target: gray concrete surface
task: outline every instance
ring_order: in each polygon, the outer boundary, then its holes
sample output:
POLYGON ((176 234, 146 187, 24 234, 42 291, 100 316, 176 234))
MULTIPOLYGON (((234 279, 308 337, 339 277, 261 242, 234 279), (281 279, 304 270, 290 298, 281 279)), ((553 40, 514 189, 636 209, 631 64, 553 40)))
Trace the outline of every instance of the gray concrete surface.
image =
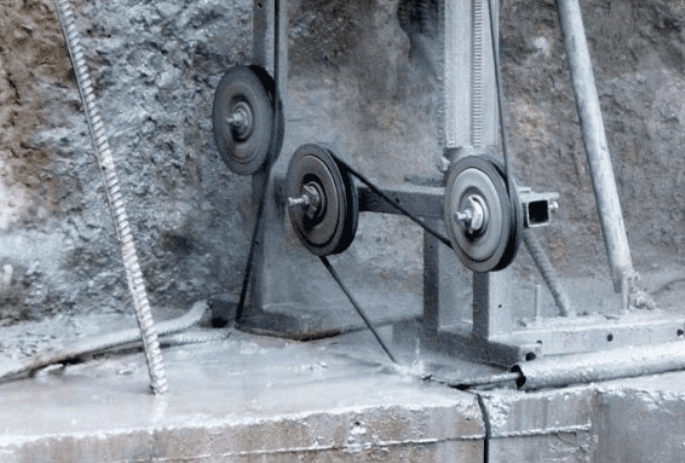
POLYGON ((40 373, 35 377, 0 385, 0 462, 40 462, 237 461, 447 461, 474 462, 482 455, 484 430, 476 397, 417 379, 418 368, 397 369, 389 365, 378 348, 364 341, 364 334, 306 345, 234 332, 226 342, 170 349, 164 353, 172 394, 155 398, 147 389, 142 355, 108 356, 90 362, 40 373))
POLYGON ((451 462, 612 462, 635 463, 647 461, 680 462, 684 457, 683 410, 685 402, 685 372, 531 392, 503 389, 475 391, 481 396, 482 408, 475 392, 464 392, 418 379, 429 371, 461 377, 487 373, 484 367, 443 358, 428 360, 414 352, 402 352, 402 367, 391 366, 367 332, 309 343, 298 343, 234 332, 225 342, 172 348, 164 352, 172 394, 155 398, 148 389, 142 353, 108 354, 83 363, 46 369, 30 377, 0 385, 0 462, 155 462, 178 461, 225 462, 331 462, 368 461, 451 462))
MULTIPOLYGON (((40 373, 35 377, 0 385, 0 461, 238 461, 293 460, 478 461, 488 447, 490 461, 682 461, 683 374, 527 394, 489 391, 484 401, 493 418, 490 441, 485 444, 485 424, 473 396, 427 384, 389 369, 372 345, 358 338, 303 345, 237 334, 225 344, 169 350, 166 355, 173 394, 163 403, 147 394, 142 356, 118 356, 40 373)), ((239 290, 255 208, 249 201, 250 180, 232 175, 216 154, 209 119, 214 86, 229 65, 251 62, 251 1, 73 1, 123 183, 149 289, 158 318, 166 318, 200 297, 229 298, 239 290)), ((63 329, 17 325, 0 337, 2 358, 25 357, 59 345, 66 337, 119 323, 129 304, 115 236, 74 82, 50 0, 0 0, 2 35, 0 42, 0 325, 40 319, 63 329)), ((348 152, 365 174, 396 186, 408 175, 435 174, 434 159, 439 155, 437 135, 438 82, 426 66, 417 41, 402 30, 396 11, 408 2, 291 0, 291 106, 304 141, 328 141, 348 152)), ((682 312, 684 226, 683 161, 683 4, 666 0, 632 1, 587 0, 583 5, 615 171, 636 264, 660 306, 682 312)), ((619 301, 611 292, 589 180, 564 61, 554 1, 503 1, 502 52, 517 172, 530 186, 562 192, 561 210, 542 237, 581 311, 614 311, 619 301)), ((354 287, 374 275, 377 292, 361 291, 361 300, 380 301, 378 312, 416 310, 421 292, 421 244, 419 231, 398 217, 364 217, 355 245, 337 261, 354 287)), ((521 317, 532 314, 535 275, 524 252, 516 263, 521 317)), ((312 278, 315 293, 328 293, 330 288, 312 278)), ((338 306, 318 304, 303 309, 312 313, 338 306)), ((554 313, 548 299, 543 313, 554 313)), ((463 366, 454 375, 474 372, 463 366)))

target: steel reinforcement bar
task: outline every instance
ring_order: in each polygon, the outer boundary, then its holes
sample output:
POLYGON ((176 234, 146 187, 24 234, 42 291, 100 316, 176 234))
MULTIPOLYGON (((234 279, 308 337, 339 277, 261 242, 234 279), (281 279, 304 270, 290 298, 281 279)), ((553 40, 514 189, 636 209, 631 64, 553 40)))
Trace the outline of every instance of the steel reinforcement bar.
POLYGON ((75 18, 68 0, 54 0, 67 45, 74 67, 78 85, 85 108, 88 122, 93 140, 95 154, 105 183, 110 206, 121 246, 128 284, 133 300, 137 319, 143 342, 146 359, 151 380, 151 387, 155 394, 163 394, 169 391, 156 328, 154 322, 134 242, 118 180, 112 155, 95 95, 85 56, 85 51, 81 43, 79 33, 75 25, 75 18))

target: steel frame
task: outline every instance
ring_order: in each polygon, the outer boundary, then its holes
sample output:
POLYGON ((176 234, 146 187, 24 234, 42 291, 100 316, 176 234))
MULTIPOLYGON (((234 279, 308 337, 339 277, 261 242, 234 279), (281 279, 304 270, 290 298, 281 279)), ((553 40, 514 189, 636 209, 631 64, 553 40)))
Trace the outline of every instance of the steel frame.
MULTIPOLYGON (((393 324, 393 335, 398 344, 417 338, 425 348, 495 365, 510 366, 518 362, 553 355, 582 353, 635 345, 662 343, 683 338, 683 319, 659 313, 626 313, 613 317, 598 315, 537 320, 524 326, 515 326, 512 319, 511 298, 507 297, 509 287, 515 279, 509 271, 473 275, 472 319, 470 323, 449 319, 455 304, 453 294, 454 272, 463 272, 451 251, 444 248, 434 236, 424 232, 423 316, 416 320, 406 320, 393 324)), ((445 25, 455 24, 458 20, 468 22, 468 27, 445 27, 445 88, 443 94, 445 100, 444 145, 447 152, 463 149, 473 152, 484 151, 497 143, 496 98, 491 42, 487 33, 475 31, 473 27, 489 28, 488 19, 473 9, 482 0, 445 0, 445 25), (473 70, 474 53, 483 61, 473 70)), ((267 223, 272 219, 278 222, 275 229, 261 228, 258 239, 262 244, 257 250, 243 327, 257 331, 285 334, 307 333, 325 326, 320 321, 293 314, 273 313, 265 310, 264 295, 274 283, 267 270, 269 253, 264 244, 269 234, 283 233, 286 220, 284 216, 283 177, 277 173, 268 186, 267 223)), ((273 74, 274 34, 281 36, 279 92, 287 115, 287 0, 254 0, 254 62, 273 74), (279 31, 274 30, 274 13, 281 15, 279 31)), ((444 228, 443 215, 444 187, 408 186, 400 189, 382 189, 388 195, 435 228, 444 228)), ((358 186, 360 212, 398 214, 397 210, 366 187, 358 186)), ((608 245, 616 281, 624 281, 627 265, 616 264, 630 259, 628 247, 608 245)), ((257 201, 268 176, 263 170, 253 175, 253 201, 257 201)), ((603 163, 596 176, 605 179, 613 176, 603 163)), ((578 25, 564 26, 565 36, 578 33, 578 25)), ((622 221, 613 223, 608 226, 622 228, 622 221)), ((561 0, 565 7, 576 0, 561 0)), ((585 81, 585 85, 594 86, 594 82, 585 81)), ((597 195, 607 195, 601 188, 597 195)))

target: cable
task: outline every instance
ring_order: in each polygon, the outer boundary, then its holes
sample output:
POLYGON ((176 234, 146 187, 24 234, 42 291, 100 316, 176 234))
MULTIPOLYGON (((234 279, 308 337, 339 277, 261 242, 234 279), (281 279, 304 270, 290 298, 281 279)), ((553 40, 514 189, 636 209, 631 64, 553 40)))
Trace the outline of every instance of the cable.
POLYGON ((348 164, 332 153, 331 153, 335 160, 342 165, 353 175, 358 178, 361 182, 365 184, 375 193, 407 217, 416 223, 429 233, 448 247, 453 248, 448 238, 441 234, 425 223, 402 206, 393 200, 374 185, 360 173, 354 169, 348 164))
MULTIPOLYGON (((54 364, 59 363, 114 347, 120 347, 140 340, 144 338, 138 328, 126 330, 88 338, 69 346, 64 347, 54 352, 39 355, 23 360, 11 366, 0 368, 0 382, 4 380, 54 364)), ((180 332, 199 323, 208 308, 207 303, 203 301, 195 303, 189 312, 178 318, 157 323, 158 335, 164 335, 180 332)))
POLYGON ((486 376, 468 378, 456 381, 440 378, 430 374, 423 377, 424 380, 429 380, 436 383, 445 385, 451 388, 462 390, 467 390, 479 387, 490 387, 502 384, 518 381, 522 376, 520 372, 506 372, 508 373, 503 373, 486 376))
POLYGON ((507 130, 505 125, 503 108, 504 104, 504 99, 498 47, 498 38, 495 32, 494 17, 495 19, 493 0, 481 0, 488 2, 488 7, 491 41, 495 71, 495 79, 497 94, 498 115, 501 140, 505 166, 505 172, 507 183, 507 190, 510 196, 515 186, 513 182, 513 164, 512 157, 508 148, 508 139, 507 130))
POLYGON ((261 193, 257 214, 246 265, 241 292, 236 312, 235 320, 237 324, 242 324, 244 313, 244 307, 247 294, 252 277, 252 273, 254 264, 254 257, 257 247, 261 244, 259 240, 264 219, 264 205, 266 201, 266 195, 270 178, 270 165, 265 166, 264 183, 261 193))
POLYGON ((345 294, 357 312, 363 320, 378 342, 384 351, 393 363, 398 363, 390 351, 361 308, 353 296, 346 287, 339 276, 325 256, 320 256, 320 260, 345 294))
MULTIPOLYGON (((543 249, 530 230, 524 230, 523 235, 524 241, 529 252, 554 298, 558 308, 562 316, 570 316, 575 314, 575 310, 571 307, 570 301, 560 282, 555 270, 543 249)), ((483 0, 488 2, 488 7, 492 48, 494 62, 500 134, 505 164, 505 172, 507 183, 507 187, 510 197, 515 186, 513 182, 513 165, 512 156, 508 148, 508 136, 504 118, 504 96, 497 42, 498 38, 495 32, 494 18, 495 18, 493 0, 483 0)))
POLYGON ((280 41, 279 34, 280 23, 279 14, 280 4, 279 0, 274 0, 274 87, 273 118, 271 134, 271 144, 269 148, 269 154, 263 168, 265 169, 263 183, 263 187, 261 192, 255 226, 253 232, 240 296, 235 318, 236 323, 240 325, 242 323, 244 315, 244 305, 251 280, 254 263, 254 255, 258 245, 262 245, 259 241, 264 220, 264 206, 269 185, 272 163, 276 156, 276 142, 278 137, 280 116, 280 106, 279 81, 280 77, 279 66, 280 65, 279 54, 280 41))
POLYGON ((489 463, 489 455, 491 434, 491 427, 492 429, 489 413, 482 397, 479 393, 475 393, 479 407, 480 408, 484 426, 485 434, 483 444, 483 463, 489 463))

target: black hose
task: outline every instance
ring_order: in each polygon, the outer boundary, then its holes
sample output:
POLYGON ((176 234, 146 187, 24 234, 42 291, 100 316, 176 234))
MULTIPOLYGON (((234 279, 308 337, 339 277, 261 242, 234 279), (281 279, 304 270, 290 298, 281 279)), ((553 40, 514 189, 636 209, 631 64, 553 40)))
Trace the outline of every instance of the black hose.
MULTIPOLYGON (((132 343, 141 341, 142 335, 138 328, 130 329, 89 338, 53 352, 39 355, 20 361, 13 365, 0 367, 0 382, 53 364, 60 363, 111 348, 124 346, 132 343)), ((189 312, 178 318, 161 322, 156 324, 157 332, 160 336, 179 332, 199 323, 208 308, 207 302, 196 302, 189 312)))

